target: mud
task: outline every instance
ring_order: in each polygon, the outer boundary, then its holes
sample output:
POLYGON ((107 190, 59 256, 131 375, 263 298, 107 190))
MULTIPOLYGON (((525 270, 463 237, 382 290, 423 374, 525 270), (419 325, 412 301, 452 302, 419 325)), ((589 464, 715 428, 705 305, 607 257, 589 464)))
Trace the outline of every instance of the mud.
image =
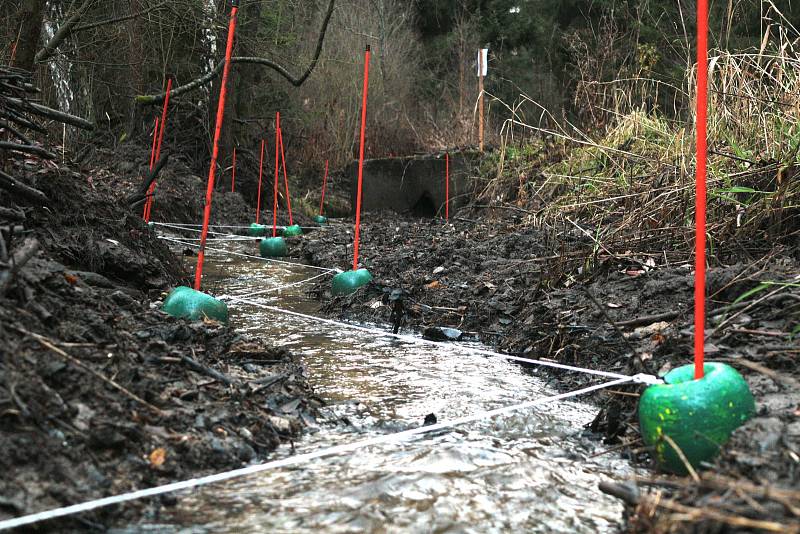
MULTIPOLYGON (((23 208, 26 218, 7 243, 12 254, 30 237, 38 240, 42 249, 19 271, 0 298, 0 462, 4 475, 0 481, 0 519, 241 466, 268 456, 275 447, 296 437, 320 404, 307 386, 303 368, 292 355, 272 345, 269 340, 243 336, 218 323, 178 321, 158 311, 159 299, 173 286, 189 282, 175 256, 122 200, 133 190, 139 175, 130 154, 98 150, 92 162, 81 166, 12 159, 11 173, 47 194, 52 203, 40 209, 3 192, 0 206, 23 208)), ((197 223, 203 181, 176 160, 161 180, 154 218, 197 223)), ((155 517, 176 498, 168 496, 158 501, 145 501, 42 525, 43 531, 102 530, 127 518, 155 517)), ((215 198, 214 221, 232 224, 243 222, 246 206, 238 193, 215 198)))
MULTIPOLYGON (((12 160, 10 172, 50 196, 52 205, 40 209, 2 192, 1 207, 24 209, 25 219, 10 239, 9 252, 18 251, 26 238, 37 238, 42 248, 0 296, 0 461, 5 474, 0 484, 0 519, 241 465, 265 457, 279 443, 292 440, 319 406, 296 359, 263 339, 248 339, 217 323, 188 323, 166 317, 156 309, 166 289, 188 281, 176 257, 122 200, 134 188, 147 151, 123 145, 117 152, 98 150, 82 167, 29 160, 12 160)), ((625 373, 661 373, 691 360, 693 287, 690 255, 673 250, 637 251, 637 243, 618 243, 610 249, 598 246, 587 229, 570 225, 559 227, 532 224, 520 209, 460 210, 448 225, 437 219, 414 219, 386 213, 369 213, 363 217, 361 259, 376 280, 353 296, 332 298, 325 283, 314 289, 328 315, 436 333, 461 332, 439 338, 476 339, 516 354, 625 373)), ((697 513, 711 507, 730 518, 771 521, 795 528, 800 470, 800 378, 796 361, 800 300, 797 248, 785 248, 763 257, 742 256, 739 264, 714 265, 709 274, 708 359, 725 360, 742 370, 758 400, 759 416, 740 429, 722 455, 698 485, 650 477, 628 496, 630 528, 715 532, 743 525, 697 513), (662 508, 665 501, 688 507, 681 514, 662 508), (649 487, 658 487, 655 499, 647 499, 649 487)), ((648 452, 640 445, 635 417, 637 385, 597 395, 600 410, 590 429, 638 465, 649 466, 648 452)), ((205 181, 176 156, 162 175, 153 214, 155 221, 198 223, 205 181)), ((333 221, 327 230, 299 240, 302 258, 325 267, 350 268, 353 233, 351 223, 333 221)), ((160 510, 175 501, 169 497, 43 526, 53 531, 104 529, 127 519, 157 518, 160 510)), ((211 218, 217 224, 250 224, 251 210, 240 193, 226 193, 220 184, 211 218)), ((557 388, 572 389, 588 382, 584 375, 549 371, 543 375, 557 388)), ((295 223, 308 225, 307 208, 314 193, 296 200, 295 223)), ((280 225, 289 223, 281 200, 280 225)), ((261 222, 272 221, 265 208, 261 222)))
MULTIPOLYGON (((574 227, 546 228, 523 224, 515 211, 491 212, 462 210, 450 225, 440 220, 403 218, 385 213, 366 213, 362 227, 361 264, 372 272, 375 281, 356 294, 332 298, 325 283, 315 289, 328 315, 421 330, 453 327, 514 354, 629 374, 644 372, 659 375, 692 360, 693 273, 689 256, 676 260, 658 252, 632 253, 633 243, 614 250, 600 250, 589 236, 574 227)), ((798 251, 785 249, 780 253, 732 265, 716 265, 709 271, 707 359, 725 361, 742 371, 756 397, 759 415, 738 431, 729 446, 707 473, 725 477, 726 484, 668 489, 664 495, 693 507, 698 501, 723 503, 728 513, 797 525, 791 508, 751 491, 735 493, 731 488, 744 481, 757 481, 765 487, 797 488, 800 481, 799 447, 800 406, 797 332, 800 321, 800 288, 798 284, 798 251), (789 285, 760 285, 786 281, 789 285)), ((597 395, 601 410, 591 426, 612 447, 621 447, 632 461, 650 466, 650 458, 639 440, 636 407, 639 385, 597 395)), ((352 226, 338 225, 304 244, 304 257, 315 264, 349 269, 352 258, 352 226)), ((647 507, 631 508, 631 525, 655 530, 673 523, 647 507)), ((555 386, 570 390, 591 381, 586 375, 531 369, 535 373, 545 372, 555 386)), ((688 524, 698 532, 717 532, 721 522, 700 515, 688 524)))

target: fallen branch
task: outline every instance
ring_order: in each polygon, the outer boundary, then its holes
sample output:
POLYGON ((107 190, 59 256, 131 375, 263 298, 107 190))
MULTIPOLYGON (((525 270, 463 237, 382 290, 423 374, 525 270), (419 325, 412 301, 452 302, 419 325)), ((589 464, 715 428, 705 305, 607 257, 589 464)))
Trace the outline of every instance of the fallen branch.
POLYGON ((183 355, 181 359, 188 367, 197 372, 203 374, 212 378, 229 386, 237 384, 237 382, 222 373, 207 366, 201 364, 190 357, 183 355))
POLYGON ((775 382, 784 384, 787 387, 795 390, 800 389, 800 382, 796 380, 789 375, 784 373, 779 373, 767 367, 755 362, 741 358, 720 358, 716 361, 726 362, 735 366, 736 364, 769 377, 775 382))
POLYGON ((164 153, 154 167, 144 179, 135 192, 127 197, 126 201, 130 208, 134 209, 142 204, 147 198, 149 188, 152 183, 157 177, 168 161, 170 156, 169 152, 165 151, 164 153))
POLYGON ((46 134, 47 130, 29 120, 10 108, 6 108, 4 111, 0 112, 0 118, 17 125, 37 132, 42 134, 46 134))
POLYGON ((39 104, 25 100, 14 98, 8 98, 7 101, 23 108, 30 113, 80 128, 90 130, 94 130, 94 125, 90 122, 82 118, 39 104))
POLYGON ((0 272, 0 296, 4 296, 11 282, 18 272, 26 265, 39 249, 39 242, 35 239, 28 237, 12 256, 10 266, 6 271, 0 272))
POLYGON ((47 196, 39 190, 26 185, 0 170, 0 188, 4 189, 10 192, 41 204, 48 204, 49 200, 47 196))
POLYGON ((653 323, 672 320, 680 316, 681 312, 675 311, 670 311, 659 314, 649 315, 625 321, 620 321, 615 324, 620 327, 632 327, 648 325, 653 323))
POLYGON ((0 141, 0 149, 9 150, 33 154, 48 159, 57 159, 57 157, 54 153, 50 152, 43 148, 29 144, 21 144, 3 141, 0 141))
POLYGON ((22 142, 27 145, 32 145, 34 142, 18 129, 11 125, 9 121, 5 121, 0 123, 0 129, 5 130, 13 135, 22 142))
MULTIPOLYGON (((295 87, 301 86, 312 73, 318 62, 322 49, 325 37, 335 6, 335 0, 330 0, 322 25, 313 57, 306 70, 298 77, 292 76, 286 68, 275 62, 266 58, 256 57, 231 57, 231 63, 245 63, 262 65, 273 69, 290 82, 295 87)), ((174 89, 169 93, 171 99, 203 86, 207 84, 220 75, 226 62, 222 60, 209 73, 188 83, 174 89)), ((153 95, 140 95, 135 98, 136 102, 142 104, 157 104, 163 102, 167 93, 153 95)))

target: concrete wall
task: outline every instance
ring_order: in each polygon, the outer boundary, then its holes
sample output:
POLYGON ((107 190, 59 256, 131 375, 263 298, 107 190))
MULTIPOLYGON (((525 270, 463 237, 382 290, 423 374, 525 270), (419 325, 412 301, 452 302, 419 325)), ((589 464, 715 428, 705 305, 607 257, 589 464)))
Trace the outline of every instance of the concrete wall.
MULTIPOLYGON (((391 210, 401 213, 408 212, 423 216, 433 216, 440 210, 444 215, 445 191, 445 158, 443 154, 409 157, 366 160, 364 164, 364 172, 362 192, 362 211, 391 210)), ((469 197, 464 194, 472 192, 470 176, 474 175, 472 170, 477 161, 477 156, 473 153, 457 153, 450 156, 450 186, 451 210, 466 203, 469 197)), ((349 165, 345 171, 352 179, 352 206, 355 211, 356 200, 358 163, 349 165)))

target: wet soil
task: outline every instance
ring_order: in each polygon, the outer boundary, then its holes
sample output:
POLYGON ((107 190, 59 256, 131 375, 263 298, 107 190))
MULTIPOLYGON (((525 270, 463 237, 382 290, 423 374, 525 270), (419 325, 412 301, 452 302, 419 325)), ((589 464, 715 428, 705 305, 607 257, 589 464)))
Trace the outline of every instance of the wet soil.
MULTIPOLYGON (((41 248, 0 293, 0 467, 0 519, 241 466, 266 456, 280 443, 293 440, 319 405, 309 387, 299 360, 266 339, 243 335, 219 323, 179 321, 158 311, 159 301, 171 287, 189 282, 177 258, 123 201, 139 181, 139 168, 130 161, 146 161, 146 152, 135 148, 125 152, 97 151, 91 163, 58 165, 33 159, 11 161, 8 172, 46 193, 52 202, 46 207, 31 206, 25 199, 0 192, 0 206, 24 210, 26 220, 14 223, 0 220, 0 227, 19 226, 3 233, 11 255, 33 237, 41 248)), ((196 223, 201 212, 203 182, 175 158, 162 176, 154 219, 196 223)), ((105 530, 107 526, 131 517, 156 517, 163 505, 169 506, 176 498, 168 496, 157 502, 143 502, 42 525, 42 530, 65 531, 105 530)), ((250 223, 243 214, 249 211, 238 192, 215 197, 214 221, 227 224, 250 223)))
MULTIPOLYGON (((542 228, 523 220, 514 210, 462 212, 449 225, 439 220, 406 218, 390 213, 368 213, 363 219, 360 263, 372 272, 375 281, 352 296, 330 297, 329 284, 320 283, 315 290, 328 314, 342 318, 382 323, 434 333, 444 326, 515 354, 629 374, 644 372, 662 375, 670 369, 691 362, 693 330, 693 274, 690 254, 656 251, 636 253, 633 242, 611 250, 600 247, 578 227, 542 228)), ((799 528, 796 512, 800 497, 800 369, 797 365, 800 300, 798 249, 783 249, 728 265, 715 265, 709 273, 706 359, 727 362, 742 371, 757 399, 758 415, 738 431, 715 464, 706 472, 702 484, 659 484, 658 500, 642 490, 629 499, 631 529, 713 532, 744 525, 737 518, 772 521, 791 530, 799 528), (790 497, 771 498, 765 487, 793 492, 790 497), (705 514, 703 504, 713 504, 724 518, 705 514), (671 502, 691 507, 680 514, 665 505, 671 502), (749 481, 759 489, 741 486, 749 481), (709 483, 706 476, 721 477, 709 483)), ((619 447, 634 462, 649 464, 649 456, 639 439, 635 405, 641 386, 630 386, 596 396, 602 409, 590 428, 603 434, 610 447, 619 447)), ((303 255, 314 264, 349 269, 352 261, 352 225, 337 224, 304 243, 303 255)), ((585 374, 532 370, 546 375, 557 388, 573 389, 591 380, 585 374)))

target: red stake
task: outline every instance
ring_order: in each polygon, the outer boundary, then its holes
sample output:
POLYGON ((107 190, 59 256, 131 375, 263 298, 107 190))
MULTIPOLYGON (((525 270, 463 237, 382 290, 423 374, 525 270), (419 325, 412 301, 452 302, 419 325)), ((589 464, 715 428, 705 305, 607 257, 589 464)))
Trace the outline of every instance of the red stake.
POLYGON ((232 174, 232 177, 231 192, 235 192, 235 186, 236 164, 236 148, 233 148, 232 174))
POLYGON ((330 161, 326 160, 325 165, 325 169, 322 187, 321 199, 320 204, 320 209, 319 213, 321 217, 323 214, 323 209, 325 193, 327 179, 328 175, 328 170, 329 162, 330 161))
POLYGON ((277 221, 278 199, 279 166, 280 162, 279 158, 280 156, 279 150, 280 140, 279 136, 280 134, 280 113, 276 111, 275 149, 275 166, 274 187, 273 210, 273 238, 277 236, 277 221))
POLYGON ((258 185, 257 204, 255 223, 258 224, 260 217, 261 202, 262 188, 263 166, 264 159, 265 145, 265 141, 263 138, 261 142, 260 156, 259 179, 258 185))
MULTIPOLYGON (((153 133, 153 140, 151 149, 151 153, 149 165, 149 170, 152 171, 154 165, 156 148, 159 128, 159 118, 155 117, 155 123, 153 133)), ((148 192, 148 196, 146 196, 143 209, 143 220, 144 218, 147 222, 149 218, 148 216, 150 202, 149 189, 148 192)))
MULTIPOLYGON (((158 141, 156 146, 155 157, 151 165, 151 169, 159 161, 166 123, 167 113, 172 85, 172 79, 170 78, 167 82, 166 92, 158 134, 158 141)), ((154 193, 156 186, 156 181, 154 180, 150 186, 147 202, 146 221, 149 223, 152 209, 152 205, 154 201, 154 193)))
POLYGON ((365 54, 362 106, 360 136, 359 166, 358 171, 358 183, 356 207, 355 235, 354 240, 354 247, 353 270, 357 270, 358 264, 360 233, 361 204, 362 198, 363 169, 365 146, 365 127, 367 108, 368 85, 369 73, 370 48, 367 44, 365 54))
POLYGON ((695 304, 694 308, 695 330, 694 348, 695 370, 695 379, 703 379, 704 373, 705 302, 706 278, 706 190, 707 168, 707 117, 708 95, 708 0, 698 0, 697 24, 698 28, 697 42, 697 134, 696 147, 697 151, 696 162, 697 167, 696 186, 696 237, 695 260, 695 304))
POLYGON ((211 210, 216 168, 219 150, 219 142, 224 115, 227 89, 227 82, 229 76, 236 24, 237 6, 238 0, 232 0, 232 4, 226 49, 225 62, 218 106, 213 145, 205 202, 203 226, 195 276, 194 290, 199 291, 201 285, 204 256, 211 210))
POLYGON ((446 221, 449 221, 449 153, 446 153, 446 159, 445 157, 446 167, 446 178, 445 191, 446 195, 445 212, 445 217, 446 221))
POLYGON ((290 225, 293 225, 293 220, 291 203, 288 180, 285 157, 283 140, 282 135, 282 130, 280 127, 278 130, 278 136, 280 145, 282 165, 285 185, 286 198, 287 202, 287 207, 289 218, 290 225))

